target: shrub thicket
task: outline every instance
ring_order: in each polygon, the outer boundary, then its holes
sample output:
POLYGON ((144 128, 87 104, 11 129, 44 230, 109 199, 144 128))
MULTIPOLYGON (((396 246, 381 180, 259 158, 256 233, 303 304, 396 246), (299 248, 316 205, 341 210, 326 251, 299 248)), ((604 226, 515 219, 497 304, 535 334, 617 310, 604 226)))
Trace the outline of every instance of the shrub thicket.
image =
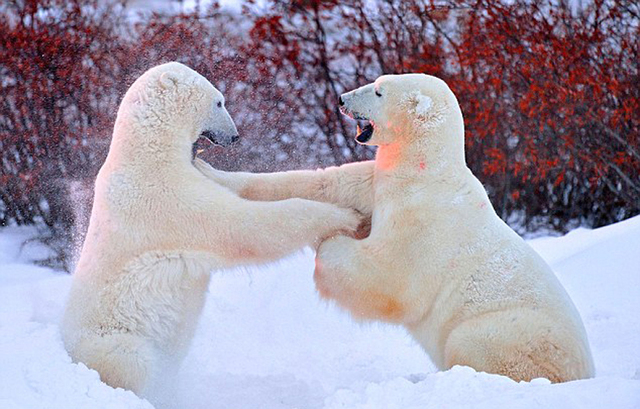
POLYGON ((133 80, 150 66, 171 60, 182 61, 208 77, 224 93, 244 141, 233 149, 210 148, 207 159, 222 169, 258 171, 323 166, 371 158, 374 151, 354 144, 354 125, 337 113, 337 95, 388 73, 423 72, 443 77, 457 94, 465 116, 467 161, 486 186, 499 215, 526 230, 547 226, 562 232, 579 223, 595 227, 636 215, 640 209, 640 7, 633 1, 599 0, 578 6, 566 1, 426 1, 413 0, 363 1, 271 1, 259 9, 246 0, 242 15, 226 12, 215 5, 172 14, 133 14, 123 2, 67 0, 14 1, 0 9, 0 224, 40 224, 49 234, 44 238, 59 250, 53 262, 67 269, 73 254, 70 245, 84 229, 93 179, 105 156, 119 99, 133 80))

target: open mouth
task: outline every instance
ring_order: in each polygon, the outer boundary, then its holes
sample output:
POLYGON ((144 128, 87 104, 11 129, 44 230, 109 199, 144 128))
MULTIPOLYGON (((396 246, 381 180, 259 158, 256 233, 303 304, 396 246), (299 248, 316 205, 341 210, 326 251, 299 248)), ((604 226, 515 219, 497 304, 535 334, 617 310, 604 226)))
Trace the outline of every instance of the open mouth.
POLYGON ((226 137, 219 135, 214 132, 208 130, 204 130, 200 135, 201 137, 205 138, 215 145, 225 147, 230 145, 234 143, 239 139, 238 134, 231 137, 226 137))
POLYGON ((206 130, 202 132, 200 136, 209 140, 212 144, 220 146, 222 145, 217 141, 216 135, 213 132, 206 130))
POLYGON ((356 137, 355 138, 358 143, 364 143, 368 142, 371 138, 374 130, 373 123, 369 121, 363 121, 358 121, 356 137))
POLYGON ((357 131, 355 139, 359 143, 363 144, 369 141, 373 135, 374 127, 374 123, 370 120, 360 114, 350 111, 343 106, 341 106, 340 109, 341 113, 357 121, 357 131))

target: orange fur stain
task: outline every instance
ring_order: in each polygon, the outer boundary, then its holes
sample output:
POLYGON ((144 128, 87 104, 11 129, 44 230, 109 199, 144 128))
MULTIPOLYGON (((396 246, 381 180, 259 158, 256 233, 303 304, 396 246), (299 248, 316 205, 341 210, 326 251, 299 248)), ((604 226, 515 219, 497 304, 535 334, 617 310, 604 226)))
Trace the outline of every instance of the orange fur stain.
POLYGON ((367 291, 362 294, 362 302, 357 304, 356 309, 368 316, 372 316, 391 321, 398 321, 404 316, 404 308, 401 302, 397 299, 391 296, 372 291, 367 291))
POLYGON ((252 259, 256 258, 258 254, 257 253, 254 249, 241 246, 240 245, 233 253, 235 258, 242 259, 252 259))
POLYGON ((316 257, 315 262, 314 276, 313 277, 316 288, 318 292, 322 298, 330 298, 330 292, 328 291, 328 287, 324 282, 322 272, 322 262, 316 257))
POLYGON ((237 194, 241 197, 250 200, 264 200, 262 197, 267 196, 263 188, 259 183, 254 185, 250 184, 244 188, 237 194))

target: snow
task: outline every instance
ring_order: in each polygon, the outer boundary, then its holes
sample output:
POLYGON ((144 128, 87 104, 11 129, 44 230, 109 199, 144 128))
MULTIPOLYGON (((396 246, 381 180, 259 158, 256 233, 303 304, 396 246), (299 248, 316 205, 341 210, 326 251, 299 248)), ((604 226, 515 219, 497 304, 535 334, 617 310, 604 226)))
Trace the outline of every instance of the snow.
MULTIPOLYGON (((640 216, 621 223, 595 230, 579 229, 559 238, 543 237, 529 242, 552 265, 583 317, 593 351, 597 378, 554 385, 543 379, 518 383, 504 377, 476 372, 472 368, 458 367, 442 372, 437 371, 426 356, 402 328, 378 323, 356 323, 345 313, 319 299, 313 287, 313 252, 308 249, 271 265, 219 272, 212 277, 208 299, 192 347, 179 375, 178 396, 179 408, 262 408, 266 409, 411 408, 588 408, 640 409, 640 264, 640 216)), ((148 402, 127 391, 112 388, 100 382, 98 374, 83 365, 72 363, 62 344, 58 325, 70 283, 70 276, 33 265, 30 261, 45 250, 33 244, 21 249, 21 243, 35 232, 27 228, 6 228, 0 231, 0 409, 153 408, 148 402)))

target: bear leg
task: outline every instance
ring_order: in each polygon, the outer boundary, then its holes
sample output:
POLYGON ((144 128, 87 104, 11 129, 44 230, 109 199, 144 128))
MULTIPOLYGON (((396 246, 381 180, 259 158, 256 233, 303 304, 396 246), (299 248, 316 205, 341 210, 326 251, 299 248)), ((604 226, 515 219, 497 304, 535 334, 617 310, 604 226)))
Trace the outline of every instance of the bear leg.
MULTIPOLYGON (((513 320, 514 312, 510 311, 488 313, 478 318, 466 321, 452 331, 446 342, 444 350, 445 368, 450 368, 455 365, 465 365, 480 371, 507 376, 516 381, 530 381, 536 378, 545 378, 555 383, 593 377, 593 367, 589 358, 576 339, 570 332, 569 328, 547 323, 535 325, 525 312, 522 319, 513 320), (503 325, 507 321, 512 325, 503 325)), ((540 317, 536 317, 536 321, 540 322, 540 317)))
POLYGON ((79 360, 98 372, 102 381, 115 388, 119 387, 125 389, 130 390, 141 396, 149 384, 158 363, 156 357, 157 355, 147 339, 138 335, 128 334, 109 334, 111 335, 95 336, 86 338, 79 347, 78 351, 81 356, 79 360))
POLYGON ((362 244, 366 240, 356 240, 343 236, 338 236, 324 242, 318 250, 314 275, 315 286, 321 297, 334 300, 344 308, 350 311, 355 319, 375 319, 397 323, 403 322, 409 318, 410 312, 406 303, 401 295, 403 279, 390 274, 386 264, 376 260, 376 256, 362 249, 362 244))

